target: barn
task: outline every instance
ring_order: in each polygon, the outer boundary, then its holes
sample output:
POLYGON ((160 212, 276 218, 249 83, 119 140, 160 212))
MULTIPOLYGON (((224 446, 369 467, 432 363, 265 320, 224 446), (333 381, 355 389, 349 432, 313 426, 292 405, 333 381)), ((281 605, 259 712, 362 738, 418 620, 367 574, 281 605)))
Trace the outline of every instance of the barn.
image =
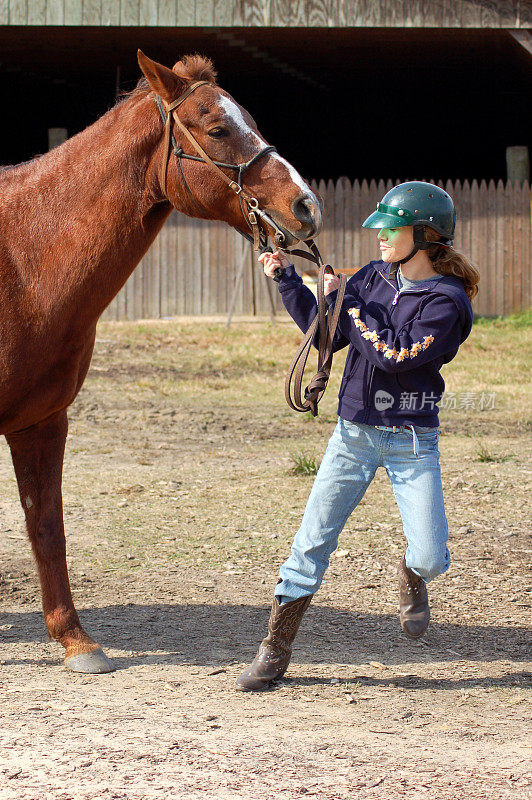
MULTIPOLYGON (((439 182, 455 197, 460 219, 456 245, 476 262, 483 278, 473 307, 477 314, 507 314, 530 306, 531 220, 529 158, 532 75, 532 2, 526 0, 414 0, 202 0, 5 0, 0 5, 2 96, 1 163, 10 164, 31 158, 90 124, 113 104, 120 91, 132 88, 139 77, 136 48, 169 66, 183 54, 196 51, 209 55, 218 67, 220 83, 252 112, 266 138, 320 190, 326 201, 326 225, 319 242, 332 265, 353 272, 375 255, 372 234, 359 228, 363 216, 388 187, 401 180, 424 179, 439 182), (421 123, 414 131, 411 123, 414 113, 421 123)), ((173 214, 153 247, 106 313, 108 318, 166 317, 181 314, 225 314, 233 303, 235 313, 262 314, 268 310, 268 294, 249 246, 230 230, 173 214)))

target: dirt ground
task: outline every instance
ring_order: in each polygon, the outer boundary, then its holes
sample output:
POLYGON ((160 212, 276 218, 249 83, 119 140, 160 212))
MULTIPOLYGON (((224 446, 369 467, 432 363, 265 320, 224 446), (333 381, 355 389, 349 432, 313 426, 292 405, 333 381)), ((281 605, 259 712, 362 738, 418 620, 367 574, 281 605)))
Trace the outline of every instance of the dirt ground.
POLYGON ((321 457, 335 422, 335 394, 343 361, 341 353, 318 421, 299 416, 283 405, 282 375, 299 336, 291 324, 239 323, 227 331, 217 322, 102 323, 90 375, 72 410, 63 484, 71 583, 82 621, 116 664, 116 672, 98 677, 72 674, 63 667, 61 646, 46 640, 38 589, 7 448, 0 450, 1 511, 0 568, 0 800, 131 800, 316 797, 325 800, 360 798, 459 800, 496 800, 532 797, 530 770, 530 617, 532 581, 526 565, 530 560, 530 328, 498 322, 478 324, 445 375, 448 390, 463 393, 495 392, 495 407, 481 410, 470 405, 442 411, 440 449, 452 560, 450 571, 429 586, 433 621, 425 639, 413 643, 402 636, 397 617, 396 569, 404 548, 400 518, 386 474, 382 468, 345 529, 323 585, 303 621, 287 676, 264 694, 238 693, 233 683, 263 637, 278 567, 288 554, 313 478, 291 474, 292 453, 321 457))

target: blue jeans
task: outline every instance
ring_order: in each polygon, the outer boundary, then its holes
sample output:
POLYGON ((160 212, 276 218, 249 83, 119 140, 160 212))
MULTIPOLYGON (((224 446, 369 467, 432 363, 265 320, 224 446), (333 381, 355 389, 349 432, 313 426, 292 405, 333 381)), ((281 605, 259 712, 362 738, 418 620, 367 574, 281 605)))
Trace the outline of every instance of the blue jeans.
POLYGON ((379 430, 374 426, 351 422, 339 418, 314 482, 300 527, 295 537, 289 557, 279 570, 280 581, 275 588, 275 594, 284 602, 314 593, 319 589, 331 555, 338 545, 338 537, 349 517, 364 495, 379 466, 383 466, 387 471, 399 509, 407 542, 406 565, 427 582, 449 569, 450 557, 447 547, 448 529, 444 506, 438 447, 439 429, 415 426, 416 437, 407 429, 398 432, 379 430))

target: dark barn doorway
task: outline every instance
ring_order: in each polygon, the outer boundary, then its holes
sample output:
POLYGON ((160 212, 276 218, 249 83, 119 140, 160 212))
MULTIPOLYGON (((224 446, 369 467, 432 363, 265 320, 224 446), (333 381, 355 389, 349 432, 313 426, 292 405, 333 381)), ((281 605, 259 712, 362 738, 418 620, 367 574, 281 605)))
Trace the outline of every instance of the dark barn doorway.
POLYGON ((532 86, 532 58, 505 30, 252 28, 236 29, 9 27, 0 28, 0 95, 5 118, 0 135, 0 162, 7 165, 28 159, 48 148, 48 128, 61 127, 71 136, 103 114, 115 101, 117 85, 123 90, 132 88, 140 74, 135 60, 138 46, 149 55, 169 65, 184 53, 197 51, 211 56, 219 72, 220 83, 253 113, 263 134, 308 178, 412 178, 439 179, 506 178, 506 146, 528 144, 531 138, 530 101, 532 86))

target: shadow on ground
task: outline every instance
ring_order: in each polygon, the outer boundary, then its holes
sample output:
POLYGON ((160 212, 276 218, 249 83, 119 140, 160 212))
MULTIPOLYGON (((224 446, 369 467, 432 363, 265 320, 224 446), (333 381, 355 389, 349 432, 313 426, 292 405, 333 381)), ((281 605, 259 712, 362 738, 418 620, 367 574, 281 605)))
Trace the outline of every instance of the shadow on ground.
MULTIPOLYGON (((265 634, 269 611, 265 607, 230 605, 117 604, 82 610, 80 614, 84 626, 104 648, 122 651, 113 661, 118 669, 144 664, 173 664, 215 667, 229 663, 249 661, 254 655, 258 644, 265 634)), ((530 630, 525 627, 485 626, 433 622, 426 637, 419 642, 411 642, 402 635, 396 615, 362 614, 336 610, 317 604, 309 608, 298 635, 294 656, 300 664, 325 663, 349 665, 367 664, 369 659, 389 665, 462 661, 485 662, 505 660, 520 661, 529 658, 531 646, 530 630)), ((11 659, 5 649, 3 663, 52 664, 57 660, 32 651, 31 644, 48 640, 40 612, 0 612, 0 653, 3 645, 28 642, 27 658, 11 659)), ((510 681, 511 674, 500 679, 432 680, 407 676, 409 686, 414 679, 421 686, 458 687, 470 685, 501 685, 510 681)), ((388 680, 400 685, 401 678, 379 679, 375 683, 385 685, 388 680)))

